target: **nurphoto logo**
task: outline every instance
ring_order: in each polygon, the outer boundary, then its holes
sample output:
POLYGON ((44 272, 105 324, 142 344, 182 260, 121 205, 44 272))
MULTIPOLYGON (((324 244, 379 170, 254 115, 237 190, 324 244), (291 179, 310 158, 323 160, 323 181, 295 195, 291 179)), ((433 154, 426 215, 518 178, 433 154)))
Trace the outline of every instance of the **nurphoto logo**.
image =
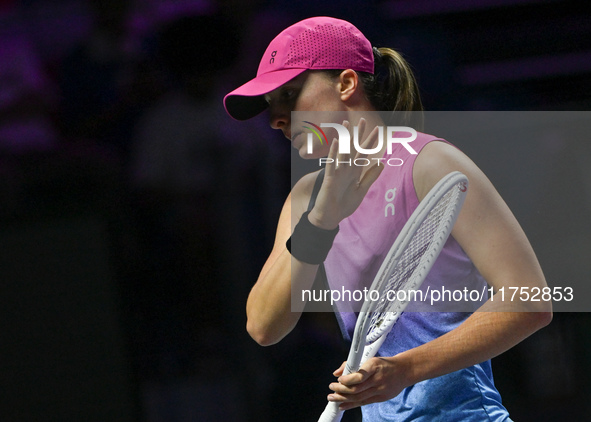
MULTIPOLYGON (((417 138, 417 133, 415 129, 405 126, 378 126, 378 140, 376 145, 372 148, 364 148, 360 145, 359 132, 359 126, 353 126, 353 148, 359 153, 370 156, 378 153, 383 150, 385 143, 388 157, 392 154, 394 144, 401 144, 410 154, 417 155, 417 153, 410 144, 417 138)), ((331 128, 337 131, 338 138, 339 154, 351 154, 351 136, 348 128, 341 124, 333 123, 323 123, 317 125, 309 121, 304 121, 304 128, 310 130, 307 134, 307 153, 312 155, 314 147, 314 139, 317 138, 321 145, 328 144, 328 140, 323 128, 331 128)), ((401 166, 404 161, 400 158, 393 158, 374 157, 370 158, 359 158, 344 160, 337 160, 336 166, 344 164, 359 166, 368 166, 374 161, 378 165, 401 166)), ((325 157, 319 159, 319 166, 329 163, 333 163, 335 159, 325 157)))

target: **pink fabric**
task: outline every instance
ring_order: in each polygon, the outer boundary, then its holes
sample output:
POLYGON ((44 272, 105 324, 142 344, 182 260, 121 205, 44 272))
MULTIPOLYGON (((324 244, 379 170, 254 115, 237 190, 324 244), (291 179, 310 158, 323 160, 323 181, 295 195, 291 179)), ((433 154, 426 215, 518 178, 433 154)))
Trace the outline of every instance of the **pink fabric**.
POLYGON ((351 69, 364 72, 373 73, 374 69, 373 53, 371 44, 357 28, 347 21, 328 17, 315 17, 300 21, 281 32, 268 46, 260 62, 256 77, 224 97, 224 104, 228 113, 239 121, 253 117, 264 109, 264 103, 239 97, 255 97, 263 95, 279 87, 308 69, 351 69))
MULTIPOLYGON (((401 144, 389 156, 385 156, 385 161, 393 157, 392 163, 398 163, 401 158, 404 163, 400 166, 386 166, 379 178, 372 186, 358 209, 349 217, 341 222, 339 232, 325 263, 328 284, 331 290, 361 290, 365 287, 369 288, 385 256, 404 225, 419 203, 414 189, 412 170, 417 155, 410 154, 401 144)), ((442 252, 422 286, 422 290, 445 287, 447 289, 479 289, 487 285, 454 238, 450 236, 442 252)), ((440 303, 434 308, 427 302, 412 302, 405 311, 455 311, 461 308, 475 308, 475 303, 440 303)), ((358 312, 363 301, 352 302, 347 299, 336 304, 336 312, 358 312)), ((412 142, 412 146, 418 153, 428 143, 439 138, 419 133, 417 139, 412 142)), ((345 323, 347 331, 352 330, 354 323, 354 317, 352 323, 345 323)), ((460 309, 468 311, 473 309, 460 309)))

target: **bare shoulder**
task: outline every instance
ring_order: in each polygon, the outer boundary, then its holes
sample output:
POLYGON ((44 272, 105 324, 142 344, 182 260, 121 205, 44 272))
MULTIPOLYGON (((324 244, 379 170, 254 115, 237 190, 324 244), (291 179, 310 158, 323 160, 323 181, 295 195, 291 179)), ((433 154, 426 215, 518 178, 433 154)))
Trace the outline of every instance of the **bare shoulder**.
POLYGON ((447 174, 453 171, 460 171, 466 175, 470 181, 483 181, 487 177, 469 157, 456 147, 448 143, 440 141, 434 141, 427 144, 421 151, 416 159, 413 169, 413 180, 418 198, 421 200, 438 181, 447 174))
POLYGON ((468 193, 452 234, 480 272, 490 285, 497 289, 503 286, 545 286, 545 280, 537 259, 526 236, 515 217, 491 182, 472 160, 454 146, 443 142, 431 142, 423 148, 416 160, 413 170, 413 180, 417 194, 421 200, 431 187, 446 174, 452 171, 460 171, 466 175, 469 181, 468 193))

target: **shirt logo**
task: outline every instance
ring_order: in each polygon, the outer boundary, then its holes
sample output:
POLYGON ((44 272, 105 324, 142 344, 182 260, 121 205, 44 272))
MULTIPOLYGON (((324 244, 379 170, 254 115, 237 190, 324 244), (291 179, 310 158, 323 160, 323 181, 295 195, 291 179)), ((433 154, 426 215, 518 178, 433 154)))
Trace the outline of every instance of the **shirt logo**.
POLYGON ((395 214, 395 207, 393 202, 395 198, 396 194, 396 188, 394 188, 386 191, 385 195, 385 199, 387 203, 384 210, 385 216, 386 219, 389 216, 394 216, 395 214))

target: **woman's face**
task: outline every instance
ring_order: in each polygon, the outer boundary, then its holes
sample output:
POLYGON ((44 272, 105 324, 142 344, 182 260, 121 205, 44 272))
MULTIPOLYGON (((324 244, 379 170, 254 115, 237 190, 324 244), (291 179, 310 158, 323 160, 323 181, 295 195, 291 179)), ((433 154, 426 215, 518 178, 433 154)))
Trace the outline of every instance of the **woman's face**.
MULTIPOLYGON (((345 110, 339 91, 338 81, 325 72, 319 71, 307 71, 264 96, 269 105, 269 113, 270 124, 272 128, 281 130, 288 139, 292 140, 293 147, 297 149, 302 158, 317 158, 327 156, 329 145, 316 145, 312 154, 308 154, 305 134, 300 126, 301 122, 296 122, 292 127, 291 116, 291 111, 340 111, 345 110)), ((333 138, 329 136, 329 142, 333 138)))

